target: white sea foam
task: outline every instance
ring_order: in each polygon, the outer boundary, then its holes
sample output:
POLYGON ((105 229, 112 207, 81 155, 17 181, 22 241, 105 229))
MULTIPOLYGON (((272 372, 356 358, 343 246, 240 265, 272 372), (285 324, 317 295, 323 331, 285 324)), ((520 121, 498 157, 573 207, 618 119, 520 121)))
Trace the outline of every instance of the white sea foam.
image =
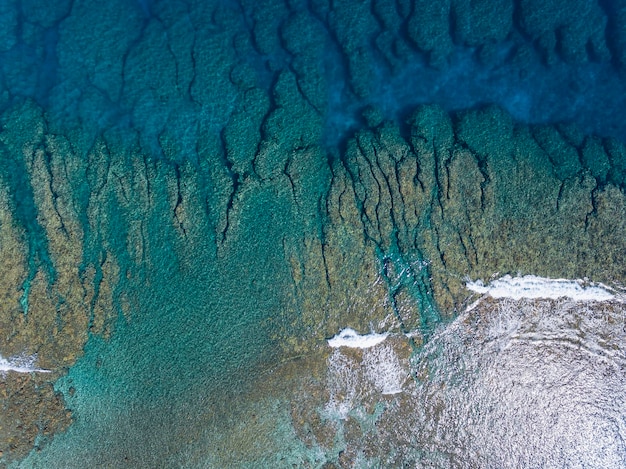
POLYGON ((5 373, 11 371, 21 373, 31 373, 31 372, 48 373, 52 370, 40 369, 34 367, 35 357, 19 358, 11 359, 7 360, 0 355, 0 373, 5 373))
POLYGON ((340 347, 359 348, 364 349, 372 347, 381 343, 387 338, 388 334, 371 333, 364 335, 360 335, 353 329, 349 328, 345 328, 337 335, 327 341, 329 346, 335 348, 340 347))
MULTIPOLYGON (((461 314, 456 320, 441 327, 413 357, 412 373, 420 377, 408 408, 387 417, 393 423, 409 419, 403 431, 393 427, 394 436, 404 431, 406 440, 435 448, 443 454, 455 454, 466 467, 485 467, 485 461, 493 461, 496 467, 546 467, 546 461, 554 462, 553 467, 623 467, 626 460, 626 418, 623 411, 626 407, 626 334, 623 328, 625 305, 620 299, 620 292, 607 290, 618 297, 614 301, 581 301, 538 302, 504 300, 461 314), (475 452, 476 442, 480 442, 480 453, 475 452)), ((442 466, 434 460, 431 466, 442 466)))
POLYGON ((324 408, 324 412, 327 417, 341 420, 345 420, 350 412, 354 408, 358 406, 358 398, 363 388, 363 383, 362 373, 358 364, 354 358, 343 355, 340 351, 335 350, 328 360, 327 388, 329 395, 329 399, 324 408))
POLYGON ((603 284, 588 282, 582 280, 552 279, 529 275, 518 277, 505 276, 486 285, 480 280, 466 282, 466 288, 471 291, 482 294, 487 294, 495 299, 506 298, 517 300, 524 298, 529 299, 556 299, 565 297, 577 301, 623 301, 623 297, 615 290, 603 284))
POLYGON ((326 388, 330 396, 323 410, 325 418, 344 420, 353 412, 358 412, 359 408, 379 400, 381 395, 395 395, 403 392, 404 384, 410 376, 408 360, 399 358, 392 346, 388 342, 376 347, 369 347, 363 351, 362 357, 347 355, 339 349, 334 350, 328 359, 326 388))
POLYGON ((409 374, 407 366, 403 366, 398 357, 391 346, 386 344, 365 353, 362 364, 365 376, 382 395, 392 395, 402 392, 402 387, 409 374))

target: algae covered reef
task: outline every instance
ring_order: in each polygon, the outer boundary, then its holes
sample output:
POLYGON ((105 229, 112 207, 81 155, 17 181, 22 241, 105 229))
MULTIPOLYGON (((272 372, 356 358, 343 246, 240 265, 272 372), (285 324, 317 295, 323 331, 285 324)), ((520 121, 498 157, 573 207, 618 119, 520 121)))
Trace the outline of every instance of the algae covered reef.
POLYGON ((494 467, 511 464, 568 466, 587 456, 589 464, 618 467, 625 460, 624 313, 621 288, 626 280, 626 168, 624 84, 626 5, 619 2, 405 1, 113 1, 104 5, 79 1, 14 1, 0 5, 0 269, 0 465, 15 467, 377 467, 494 467), (482 297, 467 288, 468 282, 506 276, 581 280, 580 289, 605 285, 608 299, 482 297), (332 336, 368 347, 333 347, 332 336))

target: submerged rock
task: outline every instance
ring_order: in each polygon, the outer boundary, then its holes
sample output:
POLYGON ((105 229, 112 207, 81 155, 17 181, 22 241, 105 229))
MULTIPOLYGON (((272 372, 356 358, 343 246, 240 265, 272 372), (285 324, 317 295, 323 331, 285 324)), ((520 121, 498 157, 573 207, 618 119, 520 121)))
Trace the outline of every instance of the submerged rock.
MULTIPOLYGON (((390 396, 415 392, 406 352, 414 349, 418 358, 435 339, 441 327, 466 307, 466 278, 488 279, 497 273, 532 274, 555 278, 588 278, 611 285, 624 283, 623 241, 626 237, 623 188, 608 182, 619 169, 615 156, 622 151, 616 142, 594 141, 595 158, 577 158, 589 148, 589 140, 564 138, 558 129, 538 129, 517 123, 496 106, 449 115, 438 106, 423 106, 414 111, 404 128, 388 121, 357 132, 337 158, 328 159, 320 147, 301 148, 285 139, 278 166, 272 146, 262 151, 273 169, 231 179, 222 189, 211 183, 221 162, 226 182, 232 169, 221 157, 228 147, 218 147, 196 166, 143 156, 140 148, 126 149, 111 135, 103 135, 83 159, 74 149, 71 136, 50 135, 43 112, 31 103, 18 109, 3 131, 5 158, 2 256, 7 267, 1 325, 6 341, 0 345, 3 356, 36 352, 39 367, 54 370, 49 377, 36 378, 52 393, 52 385, 86 350, 79 366, 55 384, 78 422, 59 441, 83 441, 83 433, 107 428, 108 417, 93 409, 92 401, 142 410, 132 418, 144 421, 168 403, 176 389, 191 389, 189 399, 207 399, 236 387, 241 400, 292 399, 280 385, 253 392, 259 367, 290 360, 323 360, 326 341, 344 327, 396 336, 384 356, 367 349, 347 359, 346 369, 361 369, 375 393, 355 422, 362 427, 388 414, 383 409, 416 405, 401 395, 385 405, 390 396), (20 180, 9 174, 10 163, 26 168, 20 180), (155 405, 146 407, 145 391, 149 388, 155 405), (599 176, 595 164, 602 159, 605 170, 599 176), (109 382, 95 377, 101 374, 117 377, 109 382), (392 358, 396 346, 404 358, 392 358), (391 373, 388 381, 375 368, 391 373)), ((154 442, 184 438, 176 412, 162 415, 176 431, 168 436, 150 433, 154 442)), ((292 406, 313 406, 307 412, 326 420, 322 403, 301 403, 294 396, 292 406)), ((19 447, 3 449, 7 461, 23 453, 33 440, 22 439, 19 447)), ((327 459, 339 458, 339 446, 316 443, 327 459)), ((346 449, 371 433, 346 433, 346 449)), ((306 376, 293 369, 290 379, 306 388, 306 376)), ((132 439, 134 445, 151 445, 140 431, 132 439)), ((199 433, 212 414, 203 412, 195 431, 199 433)), ((42 401, 41 392, 20 395, 19 399, 42 401)), ((59 397, 50 393, 50 412, 57 412, 59 397)), ((345 391, 337 391, 336 407, 344 409, 345 391)), ((7 409, 18 405, 17 397, 6 396, 7 409)), ((407 443, 417 452, 421 444, 418 437, 407 443)), ((105 448, 88 446, 98 459, 105 448)), ((328 360, 343 360, 340 349, 328 360)), ((86 447, 72 457, 84 459, 86 447)), ((57 429, 68 424, 59 419, 57 429)))

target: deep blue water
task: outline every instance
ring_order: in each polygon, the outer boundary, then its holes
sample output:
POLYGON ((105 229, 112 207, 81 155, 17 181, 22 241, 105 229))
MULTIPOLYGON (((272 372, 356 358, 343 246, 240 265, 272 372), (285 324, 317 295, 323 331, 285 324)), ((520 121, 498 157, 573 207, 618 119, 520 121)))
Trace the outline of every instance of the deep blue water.
MULTIPOLYGON (((321 113, 324 123, 319 138, 331 148, 364 123, 361 112, 370 105, 378 108, 386 118, 401 119, 419 103, 438 103, 450 111, 497 102, 521 122, 536 123, 574 122, 586 132, 623 139, 626 133, 623 116, 625 89, 618 56, 599 61, 593 54, 574 64, 557 55, 549 64, 529 38, 520 39, 519 26, 515 24, 508 38, 490 46, 488 58, 478 48, 455 42, 445 65, 430 66, 426 55, 418 50, 404 31, 406 19, 398 31, 391 31, 399 45, 389 48, 398 55, 387 57, 375 41, 385 32, 379 20, 370 20, 364 25, 378 28, 368 33, 354 28, 367 76, 358 78, 363 86, 356 93, 345 51, 355 46, 341 44, 337 31, 342 26, 340 17, 324 22, 328 15, 323 2, 307 4, 295 1, 291 11, 273 2, 250 4, 231 2, 204 2, 196 10, 182 2, 139 2, 118 0, 107 15, 100 14, 99 7, 83 2, 55 2, 54 6, 41 7, 36 0, 5 7, 17 20, 9 26, 0 55, 4 88, 3 108, 20 99, 32 98, 50 112, 52 126, 79 126, 93 135, 111 128, 134 129, 147 149, 158 154, 158 136, 168 131, 184 142, 192 140, 201 120, 218 133, 228 122, 241 98, 232 77, 243 74, 245 83, 269 94, 278 70, 288 69, 295 73, 305 97, 321 113), (258 18, 274 10, 275 16, 264 34, 283 37, 264 38, 267 45, 259 46, 258 18), (309 18, 309 26, 296 32, 301 37, 291 37, 288 23, 297 13, 309 18), (194 72, 214 71, 210 80, 194 76, 194 72)), ((611 45, 618 26, 611 21, 619 3, 603 2, 602 6, 608 13, 607 43, 611 45)), ((374 2, 392 15, 399 15, 396 7, 374 2)))

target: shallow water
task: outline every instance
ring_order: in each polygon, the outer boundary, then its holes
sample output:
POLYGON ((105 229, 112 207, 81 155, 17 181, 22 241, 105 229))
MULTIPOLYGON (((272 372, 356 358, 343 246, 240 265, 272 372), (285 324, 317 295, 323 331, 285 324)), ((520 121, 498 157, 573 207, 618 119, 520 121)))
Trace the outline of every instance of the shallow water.
POLYGON ((347 349, 335 351, 327 360, 327 401, 323 406, 327 429, 345 440, 343 449, 359 467, 398 467, 404 465, 419 467, 620 467, 626 456, 624 444, 626 395, 623 388, 625 365, 624 336, 625 312, 622 303, 566 300, 492 299, 487 298, 435 333, 426 345, 411 357, 410 364, 400 359, 392 343, 378 345, 355 358, 347 349))
POLYGON ((624 308, 618 304, 587 304, 559 301, 499 300, 490 305, 461 316, 414 357, 419 380, 414 400, 427 403, 413 428, 431 428, 418 441, 429 441, 430 451, 445 453, 449 464, 456 467, 540 466, 545 467, 619 467, 626 458, 624 445, 626 396, 623 389, 625 365, 624 336, 624 308))

